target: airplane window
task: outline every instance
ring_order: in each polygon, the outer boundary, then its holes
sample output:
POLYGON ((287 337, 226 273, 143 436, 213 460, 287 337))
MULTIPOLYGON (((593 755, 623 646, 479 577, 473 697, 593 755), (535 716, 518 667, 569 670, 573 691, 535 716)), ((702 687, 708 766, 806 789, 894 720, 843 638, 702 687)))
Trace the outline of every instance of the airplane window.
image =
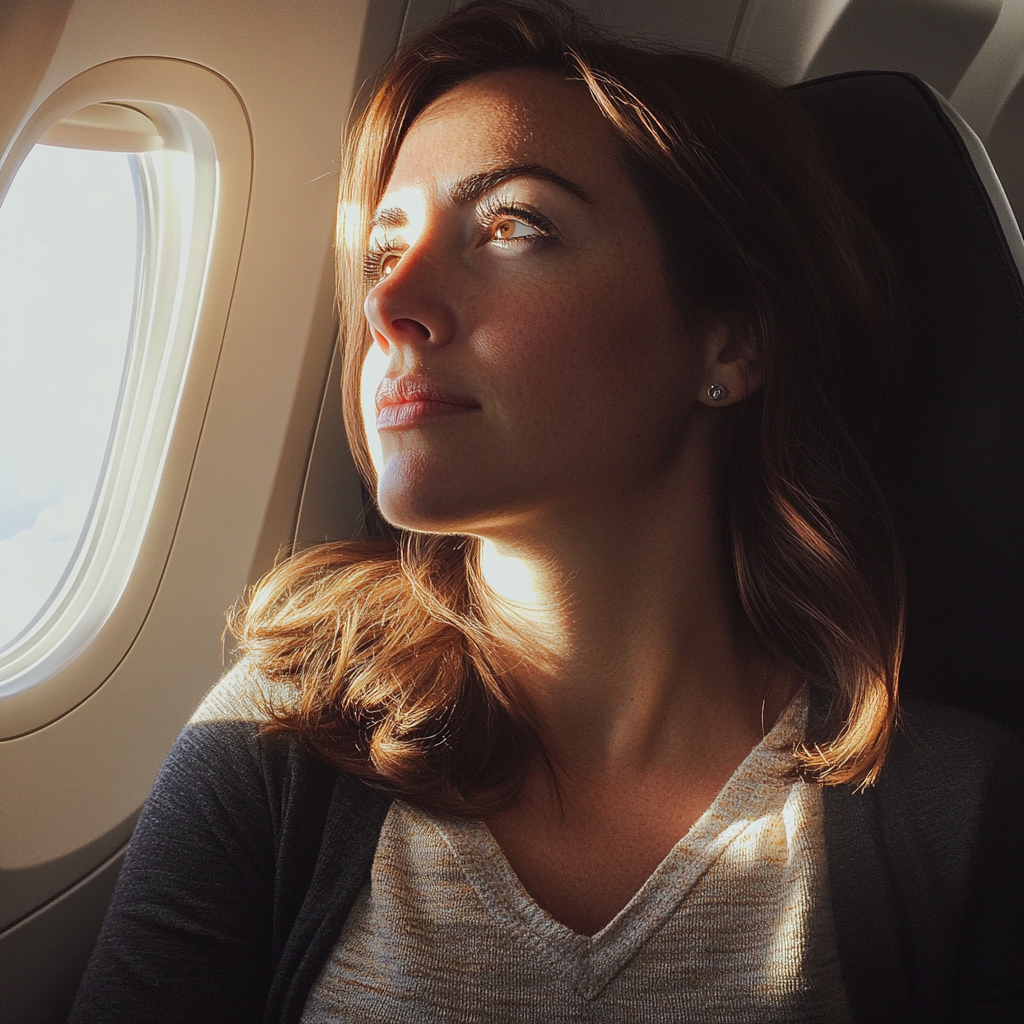
POLYGON ((207 275, 217 206, 218 166, 211 138, 204 125, 186 110, 148 103, 144 110, 106 101, 86 106, 50 126, 22 162, 0 207, 0 696, 18 692, 46 679, 77 656, 99 632, 127 586, 154 507, 192 353, 207 275))
POLYGON ((138 157, 127 154, 36 145, 25 160, 0 210, 0 576, 0 650, 9 647, 45 613, 87 542, 121 395, 146 226, 139 203, 142 185, 138 157))

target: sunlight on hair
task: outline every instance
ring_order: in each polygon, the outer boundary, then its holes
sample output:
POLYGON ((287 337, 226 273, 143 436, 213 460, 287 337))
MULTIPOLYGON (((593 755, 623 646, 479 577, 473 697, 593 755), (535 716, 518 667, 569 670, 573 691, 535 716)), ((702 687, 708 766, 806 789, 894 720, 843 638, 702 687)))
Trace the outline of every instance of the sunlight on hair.
POLYGON ((383 466, 382 448, 379 434, 376 428, 376 412, 375 397, 377 389, 387 369, 389 357, 378 345, 372 344, 364 359, 360 381, 360 406, 363 420, 364 430, 371 459, 378 476, 381 474, 383 466))
POLYGON ((480 571, 487 585, 498 595, 508 600, 523 604, 538 605, 540 597, 532 575, 526 564, 518 557, 502 554, 491 540, 483 539, 480 551, 480 571))
POLYGON ((340 205, 338 215, 337 240, 346 248, 350 250, 361 249, 363 242, 362 234, 363 230, 360 204, 352 202, 345 202, 340 205))

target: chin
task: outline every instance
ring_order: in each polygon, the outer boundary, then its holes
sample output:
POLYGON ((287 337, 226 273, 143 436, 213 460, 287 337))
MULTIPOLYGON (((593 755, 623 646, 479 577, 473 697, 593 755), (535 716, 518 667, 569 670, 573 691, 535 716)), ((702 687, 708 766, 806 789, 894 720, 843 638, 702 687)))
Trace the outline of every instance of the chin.
POLYGON ((424 473, 421 467, 395 466, 392 459, 378 480, 377 495, 378 506, 383 517, 394 527, 417 532, 443 534, 466 532, 478 516, 479 497, 467 493, 465 471, 458 474, 461 479, 445 479, 442 475, 424 473))

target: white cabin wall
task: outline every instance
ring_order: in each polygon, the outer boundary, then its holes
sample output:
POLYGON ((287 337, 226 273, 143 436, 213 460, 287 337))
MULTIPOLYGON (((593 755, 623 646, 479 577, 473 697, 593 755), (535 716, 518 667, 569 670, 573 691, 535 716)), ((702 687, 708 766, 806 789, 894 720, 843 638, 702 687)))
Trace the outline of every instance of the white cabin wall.
MULTIPOLYGON (((237 92, 252 135, 252 187, 227 324, 211 390, 189 399, 205 406, 201 434, 186 471, 187 491, 174 497, 174 538, 138 633, 113 659, 114 670, 85 681, 92 695, 41 726, 0 742, 0 1019, 9 1024, 61 1020, 101 918, 121 846, 173 740, 202 696, 223 671, 222 638, 225 611, 292 537, 324 383, 335 342, 333 232, 341 135, 357 84, 395 47, 406 0, 185 0, 74 0, 56 46, 39 58, 31 90, 2 108, 0 152, 53 91, 92 66, 128 56, 156 56, 197 63, 221 75, 237 92)), ((16 23, 4 17, 0 31, 16 23)))
MULTIPOLYGON (((333 344, 333 288, 324 286, 324 268, 331 254, 340 133, 351 101, 365 6, 359 2, 177 4, 159 0, 79 0, 73 6, 60 43, 35 97, 39 101, 84 69, 126 55, 154 54, 190 60, 213 69, 234 85, 245 106, 253 137, 253 181, 248 220, 227 330, 174 542, 156 599, 140 635, 115 673, 78 707, 43 728, 0 744, 0 769, 4 773, 0 810, 7 825, 0 837, 0 869, 45 862, 96 838, 139 806, 174 734, 221 669, 222 616, 249 580, 291 423, 303 415, 311 434, 314 416, 307 390, 319 391, 333 344), (106 814, 82 813, 102 803, 106 814)), ((298 496, 278 514, 278 544, 286 543, 298 496)))
POLYGON ((0 7, 0 154, 4 153, 46 72, 58 44, 73 0, 6 0, 0 7))

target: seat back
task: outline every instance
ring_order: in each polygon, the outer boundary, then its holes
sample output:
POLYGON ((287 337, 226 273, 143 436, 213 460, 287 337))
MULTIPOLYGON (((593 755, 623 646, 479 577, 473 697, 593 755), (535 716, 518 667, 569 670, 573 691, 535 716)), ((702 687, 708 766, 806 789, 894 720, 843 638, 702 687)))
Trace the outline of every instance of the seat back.
POLYGON ((849 191, 886 240, 901 281, 907 318, 905 340, 883 408, 880 426, 867 454, 888 497, 907 560, 908 617, 902 691, 973 711, 1024 733, 1024 294, 1024 243, 980 141, 939 96, 913 75, 888 72, 855 72, 794 85, 792 95, 812 117, 832 147, 849 191))

